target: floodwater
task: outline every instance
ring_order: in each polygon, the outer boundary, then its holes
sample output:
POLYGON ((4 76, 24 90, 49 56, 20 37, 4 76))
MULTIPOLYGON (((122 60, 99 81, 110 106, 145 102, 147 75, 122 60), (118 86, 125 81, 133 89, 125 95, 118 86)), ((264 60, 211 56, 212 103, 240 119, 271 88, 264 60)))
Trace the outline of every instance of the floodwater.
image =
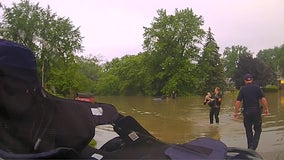
MULTIPOLYGON (((182 143, 190 141, 199 137, 208 137, 220 140, 230 147, 236 147, 247 148, 244 126, 243 127, 242 118, 234 121, 233 114, 234 103, 237 95, 237 93, 224 93, 220 114, 220 121, 219 125, 215 124, 211 125, 209 123, 209 108, 207 105, 203 105, 203 97, 199 96, 179 97, 172 99, 161 100, 153 97, 125 96, 103 96, 96 97, 96 102, 110 103, 114 105, 121 114, 133 116, 144 128, 157 138, 165 142, 172 143, 182 143)), ((258 147, 256 151, 262 155, 266 159, 284 159, 284 90, 273 93, 265 93, 266 97, 267 97, 271 114, 270 116, 263 116, 263 130, 258 147)))

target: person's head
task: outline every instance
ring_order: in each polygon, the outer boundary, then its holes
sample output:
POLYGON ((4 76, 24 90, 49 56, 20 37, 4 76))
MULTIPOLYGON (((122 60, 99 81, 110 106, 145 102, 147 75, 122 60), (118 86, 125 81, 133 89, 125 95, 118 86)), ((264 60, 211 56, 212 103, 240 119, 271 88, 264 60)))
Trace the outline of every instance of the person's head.
POLYGON ((252 83, 253 80, 253 76, 250 74, 245 74, 244 76, 244 80, 245 84, 252 83))
POLYGON ((214 92, 216 93, 214 94, 220 93, 220 87, 215 87, 214 92))
POLYGON ((212 97, 211 92, 207 92, 206 96, 205 97, 206 100, 208 100, 212 97))
POLYGON ((34 97, 34 93, 40 88, 40 84, 38 79, 36 67, 36 62, 34 54, 31 50, 24 46, 14 42, 2 39, 0 39, 0 111, 17 114, 21 114, 27 111, 30 107, 33 102, 34 97))

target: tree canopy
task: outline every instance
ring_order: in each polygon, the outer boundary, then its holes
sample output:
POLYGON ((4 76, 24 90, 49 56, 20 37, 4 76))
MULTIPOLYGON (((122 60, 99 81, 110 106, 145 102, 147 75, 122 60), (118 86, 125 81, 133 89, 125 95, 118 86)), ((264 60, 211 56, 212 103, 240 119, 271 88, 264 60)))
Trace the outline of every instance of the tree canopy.
POLYGON ((204 47, 202 53, 201 51, 201 56, 198 62, 198 74, 197 76, 199 80, 198 88, 200 89, 199 93, 204 93, 204 94, 209 91, 214 91, 214 88, 218 86, 224 90, 225 84, 224 68, 221 59, 221 54, 219 54, 219 48, 215 40, 212 32, 210 27, 207 33, 204 47))
POLYGON ((150 81, 152 85, 149 88, 156 94, 169 94, 173 91, 177 92, 181 95, 187 94, 189 92, 194 92, 195 86, 194 86, 197 82, 193 75, 196 68, 196 63, 202 42, 205 32, 201 27, 204 22, 202 17, 194 14, 192 10, 187 8, 183 10, 176 10, 174 15, 167 15, 166 10, 157 10, 158 17, 155 17, 149 28, 144 27, 145 31, 144 36, 144 47, 147 60, 146 64, 149 68, 148 76, 152 77, 150 81))
POLYGON ((212 91, 218 85, 224 92, 227 87, 224 80, 228 80, 238 88, 243 84, 243 75, 247 73, 253 74, 256 82, 262 86, 269 84, 277 84, 275 81, 275 75, 283 75, 284 69, 282 64, 284 63, 284 44, 280 47, 260 51, 255 59, 246 46, 235 45, 225 48, 223 54, 219 53, 219 47, 214 37, 214 33, 209 26, 208 31, 204 31, 203 27, 204 21, 203 17, 195 14, 192 9, 187 8, 180 10, 176 9, 174 14, 167 14, 167 10, 161 9, 157 10, 157 17, 154 17, 150 27, 144 27, 144 33, 143 52, 137 53, 137 55, 126 55, 121 58, 115 58, 108 62, 102 64, 95 56, 79 56, 75 54, 84 50, 81 44, 83 38, 80 33, 80 28, 74 26, 69 18, 60 17, 53 13, 49 6, 46 8, 40 8, 39 3, 35 4, 31 3, 27 0, 21 0, 19 4, 13 3, 12 8, 1 6, 4 12, 0 22, 0 36, 6 39, 18 42, 32 49, 36 55, 39 74, 45 88, 54 93, 67 97, 71 97, 77 92, 91 92, 97 95, 143 95, 160 96, 164 95, 168 96, 174 91, 180 96, 192 94, 203 94, 208 91, 212 91))
POLYGON ((2 6, 4 12, 2 20, 0 24, 1 29, 0 34, 3 38, 8 39, 23 44, 33 50, 37 58, 38 70, 44 87, 51 89, 58 92, 62 92, 62 94, 66 94, 78 86, 75 81, 76 77, 77 66, 75 64, 75 53, 82 50, 81 42, 82 40, 79 29, 73 26, 69 18, 58 17, 54 12, 53 14, 49 6, 45 9, 40 7, 39 3, 35 4, 31 3, 27 0, 21 0, 19 4, 13 3, 11 8, 4 6, 2 6))
POLYGON ((273 77, 272 76, 272 72, 269 66, 268 66, 262 61, 261 61, 257 58, 253 58, 252 54, 249 52, 242 52, 239 56, 237 64, 237 68, 236 68, 234 73, 232 79, 235 83, 237 89, 239 89, 243 84, 244 86, 243 77, 244 75, 248 73, 253 75, 254 79, 254 80, 258 85, 263 86, 267 85, 268 83, 269 78, 273 77))
MULTIPOLYGON (((269 49, 262 50, 257 54, 257 58, 266 63, 272 70, 275 74, 275 76, 280 77, 284 77, 284 45, 283 43, 280 47, 276 47, 269 49)), ((270 83, 275 83, 275 77, 270 80, 270 83)))

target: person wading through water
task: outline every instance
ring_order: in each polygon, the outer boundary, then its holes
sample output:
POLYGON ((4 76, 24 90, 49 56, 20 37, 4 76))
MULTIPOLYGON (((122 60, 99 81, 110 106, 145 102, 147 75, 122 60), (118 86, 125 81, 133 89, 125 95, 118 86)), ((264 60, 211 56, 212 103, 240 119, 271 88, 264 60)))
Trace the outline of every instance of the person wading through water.
POLYGON ((263 92, 259 86, 253 83, 253 76, 250 74, 245 74, 244 79, 245 85, 241 87, 235 103, 234 115, 235 119, 239 118, 238 112, 240 108, 241 104, 242 101, 243 105, 243 114, 244 118, 243 121, 246 132, 247 142, 248 148, 251 149, 256 150, 257 147, 259 142, 260 137, 262 130, 262 126, 261 107, 259 101, 260 99, 265 109, 264 111, 265 115, 270 115, 268 108, 268 103, 266 98, 265 97, 263 92), (254 129, 254 134, 252 130, 252 129, 254 129))
POLYGON ((208 93, 207 91, 207 95, 205 96, 203 104, 206 105, 208 105, 210 108, 209 114, 209 118, 210 124, 213 124, 213 116, 215 111, 214 106, 215 104, 214 99, 209 91, 208 93))
POLYGON ((222 96, 221 91, 219 87, 216 87, 214 90, 215 93, 214 98, 214 108, 213 106, 214 110, 214 113, 213 113, 215 117, 215 120, 216 124, 219 124, 219 116, 222 99, 222 96))

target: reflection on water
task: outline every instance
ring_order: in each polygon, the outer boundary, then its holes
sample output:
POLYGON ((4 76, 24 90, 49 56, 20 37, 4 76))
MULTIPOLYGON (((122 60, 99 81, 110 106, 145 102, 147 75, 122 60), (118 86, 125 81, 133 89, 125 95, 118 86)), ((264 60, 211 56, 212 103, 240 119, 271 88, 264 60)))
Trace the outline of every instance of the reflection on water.
MULTIPOLYGON (((223 101, 221 106, 220 119, 220 124, 209 125, 209 108, 207 105, 203 105, 203 97, 198 96, 184 97, 178 97, 175 99, 159 100, 161 99, 153 99, 153 97, 117 97, 113 96, 105 97, 96 97, 96 101, 114 104, 121 114, 133 116, 141 125, 160 140, 171 143, 180 143, 187 142, 199 137, 208 137, 221 140, 228 146, 242 147, 246 148, 246 142, 245 133, 242 121, 242 119, 236 120, 233 119, 233 108, 236 97, 236 93, 228 93, 223 95, 223 101)), ((271 116, 263 117, 263 130, 257 151, 266 152, 278 150, 284 150, 284 92, 283 90, 276 93, 265 93, 268 100, 271 116)))
POLYGON ((279 92, 280 102, 281 104, 278 106, 282 105, 280 106, 284 107, 284 92, 282 91, 283 92, 279 92))

